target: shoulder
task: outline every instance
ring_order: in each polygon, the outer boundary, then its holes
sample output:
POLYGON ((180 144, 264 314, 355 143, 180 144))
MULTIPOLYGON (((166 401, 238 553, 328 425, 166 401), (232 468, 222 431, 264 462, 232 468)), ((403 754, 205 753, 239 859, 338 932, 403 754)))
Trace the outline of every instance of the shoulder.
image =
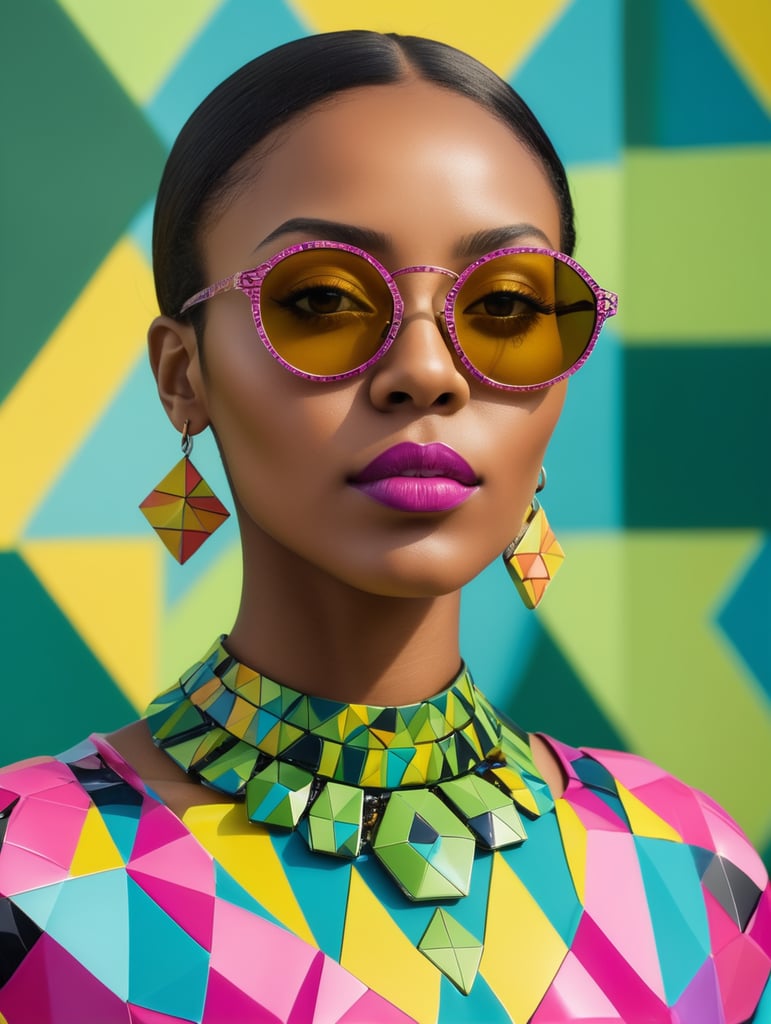
POLYGON ((690 942, 695 962, 708 950, 728 1021, 747 1021, 755 1010, 771 969, 771 891, 763 862, 736 822, 713 799, 646 759, 630 753, 590 748, 574 748, 546 738, 562 765, 568 782, 562 798, 557 800, 557 814, 567 815, 568 825, 562 843, 575 842, 575 827, 571 837, 570 821, 580 823, 585 837, 586 871, 600 885, 602 881, 624 878, 624 890, 616 889, 614 900, 621 908, 627 895, 636 889, 644 903, 657 944, 660 936, 669 935, 677 947, 677 962, 687 959, 690 942))
POLYGON ((48 791, 75 781, 72 771, 66 763, 57 758, 49 756, 40 756, 31 758, 0 768, 0 815, 8 813, 10 807, 16 805, 19 800, 40 797, 48 791))
POLYGON ((768 876, 762 861, 737 823, 718 803, 705 793, 689 785, 656 764, 636 754, 595 748, 582 748, 571 762, 571 769, 579 778, 592 772, 581 763, 587 758, 606 772, 615 781, 616 787, 632 818, 640 818, 646 809, 671 828, 680 842, 715 853, 736 865, 761 889, 768 883, 768 876))
POLYGON ((636 859, 652 917, 658 919, 666 903, 672 927, 677 917, 702 921, 703 938, 709 945, 721 986, 725 986, 727 1000, 752 1008, 769 974, 771 963, 771 892, 766 868, 757 852, 733 818, 709 796, 642 757, 630 753, 590 748, 573 748, 553 740, 548 740, 562 763, 568 780, 563 799, 590 831, 621 830, 631 834, 636 859), (698 904, 692 901, 699 894, 698 904))
POLYGON ((75 746, 56 756, 45 755, 33 757, 8 765, 0 766, 0 790, 5 794, 15 794, 16 798, 36 796, 49 789, 68 784, 78 784, 73 766, 83 765, 92 767, 102 763, 98 755, 97 749, 92 739, 86 739, 75 746))
POLYGON ((132 788, 104 762, 90 740, 58 757, 36 757, 0 769, 0 897, 61 881, 66 878, 89 815, 95 805, 104 803, 106 798, 124 805, 139 801, 139 795, 124 793, 132 788))

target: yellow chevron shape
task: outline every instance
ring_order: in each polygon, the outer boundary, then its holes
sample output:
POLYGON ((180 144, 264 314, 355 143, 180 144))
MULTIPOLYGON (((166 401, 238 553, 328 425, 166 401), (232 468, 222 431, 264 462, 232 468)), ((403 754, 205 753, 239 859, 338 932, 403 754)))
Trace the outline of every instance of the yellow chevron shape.
POLYGON ((346 922, 340 961, 341 965, 369 987, 398 1006, 419 1024, 435 1024, 438 1017, 441 973, 412 943, 399 928, 384 906, 371 892, 354 867, 351 871, 346 916, 346 922))
POLYGON ((279 857, 271 841, 270 834, 247 821, 242 803, 191 806, 183 816, 184 823, 203 846, 242 887, 289 929, 314 947, 318 946, 288 881, 279 857))
POLYGON ((113 397, 144 348, 147 326, 157 311, 149 268, 135 244, 124 239, 113 249, 0 408, 0 451, 17 452, 22 446, 25 456, 15 461, 11 480, 6 481, 0 512, 0 549, 14 546, 29 519, 66 463, 73 456, 113 397))
POLYGON ((491 877, 486 927, 480 973, 514 1020, 524 1022, 530 1019, 565 955, 567 947, 546 916, 518 877, 499 854, 495 852, 491 877))
POLYGON ((157 678, 157 656, 163 562, 168 556, 153 536, 148 538, 39 540, 23 543, 20 554, 83 639, 137 710, 142 712, 160 688, 157 678))
POLYGON ((765 107, 771 111, 771 65, 768 54, 771 37, 771 4, 766 0, 733 0, 729 3, 724 0, 690 0, 710 27, 717 41, 731 58, 733 62, 765 107))
POLYGON ((295 0, 292 7, 308 26, 310 31, 321 32, 358 28, 382 32, 391 32, 435 38, 470 53, 504 77, 508 76, 534 48, 567 6, 570 0, 541 0, 537 3, 514 3, 510 0, 487 0, 482 9, 463 0, 393 0, 379 4, 362 4, 360 0, 295 0))
POLYGON ((164 0, 163 4, 154 0, 134 0, 126 4, 105 3, 101 0, 57 0, 61 6, 105 63, 130 97, 140 105, 149 101, 173 65, 177 62, 213 12, 220 6, 221 0, 164 0))
POLYGON ((561 838, 572 880, 578 897, 581 903, 585 905, 586 862, 587 848, 587 831, 571 804, 561 798, 555 801, 555 809, 561 838))

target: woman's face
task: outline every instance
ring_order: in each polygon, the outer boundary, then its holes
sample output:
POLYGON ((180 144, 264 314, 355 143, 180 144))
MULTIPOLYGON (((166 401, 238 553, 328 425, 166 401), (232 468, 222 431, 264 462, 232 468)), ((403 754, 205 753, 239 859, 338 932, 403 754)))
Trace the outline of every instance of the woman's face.
MULTIPOLYGON (((434 319, 453 280, 439 274, 413 274, 397 278, 405 306, 402 328, 388 353, 364 374, 333 384, 307 381, 286 371, 258 341, 246 296, 236 291, 207 302, 203 371, 195 359, 188 374, 201 399, 202 423, 208 419, 217 435, 235 494, 246 557, 266 544, 289 553, 288 564, 307 567, 361 590, 390 596, 435 596, 457 590, 497 556, 520 529, 565 395, 564 383, 531 394, 498 391, 467 377, 434 319), (363 487, 363 471, 379 456, 401 443, 449 446, 470 466, 474 479, 452 507, 426 512, 385 503, 392 484, 363 487)), ((423 81, 361 88, 337 96, 302 116, 253 155, 255 173, 246 175, 226 208, 213 216, 201 242, 208 283, 255 266, 287 246, 320 238, 350 241, 351 232, 390 271, 413 265, 437 265, 459 273, 475 256, 505 244, 560 247, 558 205, 542 167, 504 125, 472 101, 423 81), (510 228, 511 241, 475 242, 475 235, 510 228), (328 222, 324 227, 281 227, 296 220, 328 222)), ((426 483, 429 504, 440 505, 426 483)))

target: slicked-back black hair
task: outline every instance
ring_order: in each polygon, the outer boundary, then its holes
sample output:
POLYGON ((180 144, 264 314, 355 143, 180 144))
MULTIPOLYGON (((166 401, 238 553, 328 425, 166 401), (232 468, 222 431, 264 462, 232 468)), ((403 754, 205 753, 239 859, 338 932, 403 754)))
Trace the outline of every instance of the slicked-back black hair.
MULTIPOLYGON (((564 167, 535 116, 517 93, 487 67, 465 53, 440 42, 418 37, 351 30, 305 37, 277 47, 243 66, 213 90, 188 119, 172 148, 159 187, 153 230, 153 257, 156 291, 161 312, 174 317, 188 298, 210 282, 203 280, 199 247, 200 232, 212 203, 226 190, 235 165, 261 141, 292 118, 333 94, 361 86, 397 83, 412 76, 446 88, 472 100, 504 122, 542 164, 552 184, 560 209, 562 250, 571 254, 575 241, 573 208, 564 167)), ((194 308, 189 317, 196 322, 201 311, 194 308)))

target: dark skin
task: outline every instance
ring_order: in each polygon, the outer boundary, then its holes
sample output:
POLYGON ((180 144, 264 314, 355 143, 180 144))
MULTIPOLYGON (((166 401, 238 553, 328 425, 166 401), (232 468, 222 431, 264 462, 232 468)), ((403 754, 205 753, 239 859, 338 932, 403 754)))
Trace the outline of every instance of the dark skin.
MULTIPOLYGON (((381 705, 414 703, 441 691, 453 679, 462 660, 458 643, 460 588, 496 558, 520 529, 565 395, 565 383, 535 392, 513 394, 492 389, 466 376, 434 318, 450 284, 441 274, 414 274, 399 279, 406 312, 399 336, 385 357, 360 376, 324 385, 294 376, 278 364, 256 338, 247 299, 237 292, 221 295, 207 303, 204 370, 192 328, 169 317, 156 318, 149 331, 150 356, 163 405, 177 430, 188 420, 192 434, 213 427, 233 486, 244 557, 242 601, 226 647, 241 661, 298 690, 344 701, 381 705), (350 479, 380 453, 402 441, 449 444, 472 466, 481 484, 471 498, 446 513, 407 513, 382 506, 350 485, 350 479)), ((366 235, 365 247, 389 269, 427 263, 459 272, 476 256, 504 244, 560 247, 559 208, 544 170, 507 127, 469 99, 419 80, 358 89, 333 98, 299 119, 272 145, 246 158, 255 162, 255 175, 213 214, 200 239, 208 283, 256 265, 288 245, 356 230, 366 235), (325 221, 324 231, 289 223, 297 219, 325 221)), ((178 815, 194 804, 229 801, 193 782, 153 745, 146 725, 140 721, 110 736, 111 742, 178 815)), ((537 767, 556 794, 565 788, 560 769, 547 744, 532 738, 537 767)))

